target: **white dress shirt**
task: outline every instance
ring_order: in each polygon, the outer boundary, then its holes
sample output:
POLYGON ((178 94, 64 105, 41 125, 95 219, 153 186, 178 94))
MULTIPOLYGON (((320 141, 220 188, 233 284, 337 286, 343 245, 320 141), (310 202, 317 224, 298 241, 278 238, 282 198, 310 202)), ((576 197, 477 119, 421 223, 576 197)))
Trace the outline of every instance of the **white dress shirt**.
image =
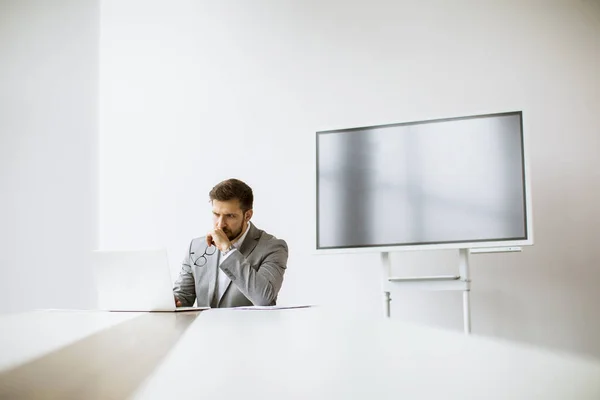
MULTIPOLYGON (((231 281, 229 277, 219 268, 218 269, 217 287, 218 299, 220 300, 222 296, 228 287, 231 281)), ((249 229, 251 223, 249 221, 245 231, 238 241, 233 244, 231 249, 225 256, 221 255, 219 262, 219 265, 235 251, 240 248, 248 233, 249 229)))

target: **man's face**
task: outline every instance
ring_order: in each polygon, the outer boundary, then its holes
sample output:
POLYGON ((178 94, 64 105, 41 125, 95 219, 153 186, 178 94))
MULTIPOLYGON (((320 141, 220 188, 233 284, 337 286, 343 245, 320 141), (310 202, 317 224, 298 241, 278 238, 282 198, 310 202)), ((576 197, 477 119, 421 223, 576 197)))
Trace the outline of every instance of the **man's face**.
POLYGON ((222 229, 230 241, 238 238, 245 230, 251 216, 252 210, 247 210, 245 216, 242 208, 241 210, 239 200, 234 200, 224 201, 212 200, 213 223, 214 227, 222 229))

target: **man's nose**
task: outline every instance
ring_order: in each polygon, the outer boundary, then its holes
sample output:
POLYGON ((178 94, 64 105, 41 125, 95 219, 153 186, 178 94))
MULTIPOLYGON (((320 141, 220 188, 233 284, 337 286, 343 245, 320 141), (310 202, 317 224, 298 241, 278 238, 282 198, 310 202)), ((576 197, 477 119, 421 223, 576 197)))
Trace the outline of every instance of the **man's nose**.
POLYGON ((217 227, 220 229, 224 228, 226 225, 223 217, 219 217, 217 221, 217 227))

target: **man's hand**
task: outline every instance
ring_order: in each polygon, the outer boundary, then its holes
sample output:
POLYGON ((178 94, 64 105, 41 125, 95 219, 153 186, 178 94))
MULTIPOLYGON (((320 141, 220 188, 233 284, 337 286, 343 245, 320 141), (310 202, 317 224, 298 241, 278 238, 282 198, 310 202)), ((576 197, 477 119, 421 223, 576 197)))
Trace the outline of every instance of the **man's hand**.
POLYGON ((228 238, 226 234, 224 233, 222 229, 216 228, 209 232, 206 236, 206 241, 208 246, 213 245, 213 244, 222 252, 226 250, 231 247, 231 243, 228 238))
POLYGON ((175 296, 174 295, 174 299, 175 301, 176 307, 181 307, 182 305, 181 301, 175 296))

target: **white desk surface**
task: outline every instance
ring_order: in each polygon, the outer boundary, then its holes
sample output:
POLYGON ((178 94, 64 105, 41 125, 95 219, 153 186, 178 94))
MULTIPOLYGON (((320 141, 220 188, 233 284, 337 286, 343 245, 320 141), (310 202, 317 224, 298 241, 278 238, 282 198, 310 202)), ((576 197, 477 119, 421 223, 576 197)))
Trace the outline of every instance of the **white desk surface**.
MULTIPOLYGON (((336 314, 334 309, 315 308, 268 311, 219 309, 206 311, 197 316, 159 362, 127 397, 138 399, 284 399, 456 399, 600 399, 600 362, 496 340, 412 325, 381 318, 368 319, 336 314)), ((23 365, 26 374, 27 362, 53 349, 75 341, 95 331, 112 329, 127 320, 145 317, 139 313, 54 312, 39 312, 0 317, 0 386, 3 374, 14 366, 23 365), (52 332, 49 336, 41 330, 42 326, 52 332)), ((154 324, 183 317, 167 314, 154 317, 154 324)))
POLYGON ((97 332, 141 315, 137 313, 112 313, 97 311, 56 311, 35 311, 26 313, 8 314, 0 315, 0 371, 31 360, 97 332))

